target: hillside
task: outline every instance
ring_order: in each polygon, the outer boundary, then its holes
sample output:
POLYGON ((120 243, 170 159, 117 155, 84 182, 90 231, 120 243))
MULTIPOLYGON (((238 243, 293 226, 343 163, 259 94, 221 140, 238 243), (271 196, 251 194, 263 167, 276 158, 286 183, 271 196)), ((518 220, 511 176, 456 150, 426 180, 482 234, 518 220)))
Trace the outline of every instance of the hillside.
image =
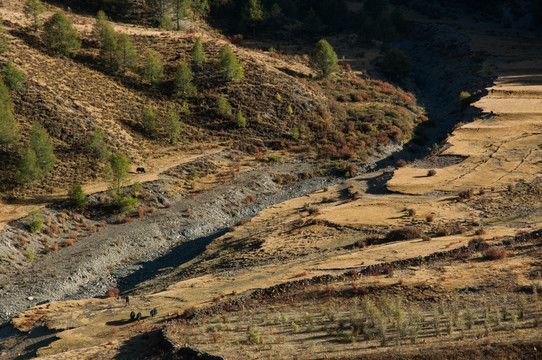
MULTIPOLYGON (((10 60, 28 76, 22 90, 11 92, 20 138, 18 146, 2 154, 0 221, 0 317, 6 325, 0 329, 0 357, 64 359, 318 358, 441 358, 536 358, 540 346, 541 302, 539 182, 539 68, 540 34, 504 29, 493 19, 475 26, 462 20, 460 6, 442 23, 425 10, 403 5, 411 31, 395 44, 411 61, 412 73, 397 86, 383 80, 377 60, 386 50, 357 40, 346 28, 329 37, 340 60, 340 71, 323 80, 308 64, 311 45, 302 45, 306 35, 279 51, 261 51, 268 39, 227 37, 201 20, 183 20, 187 31, 166 31, 140 25, 112 22, 116 33, 129 35, 141 58, 149 48, 157 51, 164 64, 164 81, 154 87, 137 72, 113 73, 104 66, 93 30, 95 18, 64 9, 82 41, 82 47, 73 58, 51 55, 22 12, 22 0, 0 5, 0 14, 11 48, 0 57, 1 66, 10 60), (113 205, 114 197, 104 171, 108 162, 93 159, 86 144, 94 128, 103 128, 109 148, 126 154, 132 161, 125 189, 139 204, 124 213, 113 205), (54 143, 55 167, 44 179, 25 186, 17 181, 21 149, 35 120, 42 124, 54 143), (209 62, 194 70, 195 96, 184 98, 173 96, 175 71, 182 61, 190 62, 190 49, 200 36, 209 62), (228 80, 217 69, 218 53, 225 43, 233 49, 245 71, 242 80, 228 80), (181 115, 183 125, 178 145, 169 143, 165 115, 172 106, 181 112, 185 101, 191 111, 181 115), (72 183, 81 183, 89 201, 83 209, 70 207, 65 197, 72 183), (149 103, 159 113, 158 135, 149 136, 142 123, 142 111, 149 103), (27 214, 39 208, 44 227, 31 233, 27 214), (217 99, 224 94, 233 108, 233 116, 216 114, 217 99), (468 91, 472 106, 458 103, 458 93, 468 91), (248 122, 242 127, 234 117, 240 110, 248 122), (131 312, 141 312, 141 319, 130 319, 131 312)), ((44 19, 60 8, 49 4, 44 19)), ((433 1, 435 9, 447 6, 433 1)))

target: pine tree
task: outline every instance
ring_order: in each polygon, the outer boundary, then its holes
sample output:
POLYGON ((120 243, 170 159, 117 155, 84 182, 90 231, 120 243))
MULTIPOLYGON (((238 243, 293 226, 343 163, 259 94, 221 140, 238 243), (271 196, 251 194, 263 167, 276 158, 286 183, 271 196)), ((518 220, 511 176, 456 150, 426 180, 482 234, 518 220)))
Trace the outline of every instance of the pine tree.
POLYGON ((12 90, 22 90, 23 84, 26 80, 26 75, 16 68, 14 64, 9 60, 3 71, 4 76, 6 85, 12 90))
POLYGON ((147 105, 144 109, 142 116, 142 125, 145 132, 149 137, 154 138, 157 136, 158 132, 157 115, 154 109, 151 105, 147 105))
POLYGON ((239 80, 243 77, 244 71, 241 65, 238 61, 235 55, 227 44, 226 44, 220 49, 218 68, 219 66, 219 70, 223 71, 228 79, 239 80))
POLYGON ((193 75, 191 70, 187 63, 182 62, 177 69, 176 75, 174 81, 174 88, 176 96, 180 96, 185 98, 194 96, 196 91, 196 87, 192 83, 193 79, 193 75))
POLYGON ((264 9, 260 1, 261 0, 248 0, 244 7, 242 16, 245 21, 252 27, 254 34, 257 25, 263 22, 265 18, 265 14, 264 9))
POLYGON ((183 19, 188 15, 189 11, 192 6, 192 0, 171 0, 173 5, 175 9, 175 17, 177 28, 177 30, 181 31, 181 22, 180 24, 181 19, 183 19))
POLYGON ((31 18, 33 22, 33 27, 36 32, 40 27, 39 20, 40 15, 45 12, 45 9, 43 5, 40 0, 27 0, 27 1, 24 8, 24 12, 27 16, 31 18))
POLYGON ((384 55, 381 66, 381 71, 385 74, 391 79, 395 81, 402 81, 407 77, 411 70, 411 66, 407 58, 400 50, 396 48, 392 48, 384 55))
POLYGON ((177 144, 179 136, 180 131, 182 128, 182 124, 178 113, 176 109, 172 107, 168 112, 166 118, 168 129, 170 143, 173 145, 177 144))
POLYGON ((113 27, 109 22, 106 21, 100 25, 101 31, 99 34, 100 48, 100 57, 101 59, 111 71, 116 71, 119 67, 119 58, 118 39, 118 35, 115 31, 113 27))
POLYGON ((192 59, 194 63, 196 66, 201 68, 203 64, 207 62, 207 59, 202 45, 201 38, 202 37, 198 37, 191 51, 192 59))
POLYGON ((102 34, 104 33, 105 29, 105 27, 109 24, 108 19, 106 13, 102 10, 98 11, 98 12, 96 16, 96 20, 95 24, 93 28, 93 34, 96 40, 100 43, 101 43, 102 34))
POLYGON ((163 76, 163 66, 157 52, 151 49, 150 48, 147 52, 145 59, 142 77, 155 86, 159 85, 160 82, 163 76))
POLYGON ((29 183, 41 179, 52 170, 56 160, 54 153, 54 146, 43 127, 38 123, 34 123, 30 131, 30 142, 26 145, 22 160, 19 167, 22 182, 29 183))
POLYGON ((16 144, 19 139, 19 133, 16 125, 16 121, 13 115, 13 106, 9 90, 3 81, 0 78, 0 145, 5 151, 9 151, 10 147, 16 144))
POLYGON ((73 28, 72 24, 67 17, 63 13, 59 11, 52 16, 44 25, 44 40, 50 50, 65 56, 73 56, 81 46, 76 30, 73 28))
POLYGON ((326 40, 322 39, 317 43, 315 47, 312 51, 310 55, 310 65, 315 69, 321 71, 324 77, 328 77, 332 72, 338 71, 338 59, 336 54, 330 44, 326 40))
POLYGON ((218 115, 219 115, 223 118, 227 116, 231 116, 232 114, 232 109, 227 99, 224 95, 222 95, 218 98, 217 103, 217 107, 216 111, 218 115))
POLYGON ((117 55, 123 74, 128 70, 132 70, 136 69, 138 57, 137 52, 131 41, 129 36, 126 34, 119 34, 118 39, 117 47, 118 55, 117 55))
POLYGON ((71 207, 78 208, 82 208, 86 206, 87 204, 87 197, 83 191, 81 185, 76 183, 74 183, 71 187, 69 193, 68 191, 68 196, 69 202, 71 207))

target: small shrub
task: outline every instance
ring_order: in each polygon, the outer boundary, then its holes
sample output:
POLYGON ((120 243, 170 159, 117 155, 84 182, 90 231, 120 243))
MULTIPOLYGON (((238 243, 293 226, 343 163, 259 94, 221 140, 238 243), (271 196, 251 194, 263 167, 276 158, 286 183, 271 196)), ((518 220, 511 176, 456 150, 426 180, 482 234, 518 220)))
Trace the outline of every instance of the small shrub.
POLYGON ((409 240, 411 239, 420 238, 424 235, 423 231, 419 228, 412 226, 406 226, 402 228, 390 231, 386 236, 386 240, 391 241, 409 240))
POLYGON ((119 296, 120 292, 119 288, 113 287, 109 289, 108 289, 105 295, 106 298, 117 298, 119 296))
POLYGON ((426 218, 426 222, 430 223, 434 221, 434 215, 430 214, 431 215, 427 215, 426 218))
POLYGON ((31 233, 35 233, 41 229, 43 225, 43 217, 40 211, 36 209, 29 214, 26 219, 26 223, 28 228, 31 233))
POLYGON ((75 244, 73 243, 75 243, 73 239, 69 238, 67 239, 65 239, 64 244, 66 246, 71 246, 75 244))
POLYGON ((478 228, 475 232, 475 235, 481 236, 479 235, 484 235, 488 232, 485 231, 485 229, 481 228, 479 230, 478 228))
POLYGON ((474 98, 472 94, 467 91, 462 91, 459 96, 459 104, 462 109, 464 109, 471 104, 474 100, 474 98))
POLYGON ((438 225, 434 231, 436 236, 447 236, 459 234, 463 233, 464 230, 460 223, 456 222, 458 223, 443 225, 442 224, 438 225))
POLYGON ((308 272, 307 271, 303 271, 303 272, 298 273, 294 275, 294 279, 295 278, 303 277, 308 275, 308 272))
POLYGON ((408 208, 407 210, 406 208, 406 212, 408 216, 415 216, 416 214, 416 210, 412 208, 408 208))
POLYGON ((505 258, 507 256, 507 252, 504 250, 494 247, 490 247, 484 251, 484 255, 487 260, 496 260, 505 258))
POLYGON ((34 261, 34 253, 29 249, 27 249, 26 254, 27 258, 32 261, 33 259, 34 261))
POLYGON ((407 162, 403 159, 399 159, 396 163, 396 165, 395 163, 396 168, 401 168, 406 166, 407 164, 407 162))
POLYGON ((471 252, 467 250, 459 252, 455 255, 455 259, 460 260, 464 260, 471 257, 471 252))
POLYGON ((471 199, 474 194, 474 191, 471 189, 467 189, 469 190, 466 190, 459 192, 458 197, 459 200, 464 200, 471 199))
POLYGON ((427 177, 431 177, 436 175, 436 170, 432 169, 427 172, 427 177))

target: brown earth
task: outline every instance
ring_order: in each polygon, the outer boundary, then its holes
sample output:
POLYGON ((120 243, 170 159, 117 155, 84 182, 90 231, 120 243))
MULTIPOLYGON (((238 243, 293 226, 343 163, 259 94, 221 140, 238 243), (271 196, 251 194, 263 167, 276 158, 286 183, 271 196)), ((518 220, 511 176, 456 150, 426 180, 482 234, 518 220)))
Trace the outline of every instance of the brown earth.
POLYGON ((164 326, 167 337, 177 347, 187 346, 226 358, 353 358, 362 352, 369 358, 536 358, 540 343, 540 302, 534 289, 542 289, 540 234, 523 235, 541 227, 540 213, 537 209, 540 186, 537 180, 539 93, 536 74, 541 70, 529 51, 540 42, 503 32, 496 34, 468 27, 472 51, 486 51, 488 55, 484 68, 499 76, 493 91, 477 103, 488 116, 457 127, 434 162, 452 155, 464 158, 460 163, 438 167, 434 176, 427 176, 432 167, 415 164, 393 171, 393 176, 382 188, 377 180, 391 170, 355 177, 337 185, 269 207, 249 221, 243 221, 226 234, 213 240, 200 255, 176 268, 164 269, 163 274, 141 284, 131 295, 130 306, 117 299, 93 299, 59 302, 36 306, 12 321, 20 330, 27 331, 42 325, 56 332, 57 339, 38 350, 38 355, 52 359, 130 357, 129 350, 143 346, 153 331, 164 326), (354 333, 354 312, 363 318, 370 316, 360 301, 371 299, 384 314, 386 296, 401 300, 401 314, 421 313, 420 337, 411 345, 411 338, 398 336, 401 319, 386 314, 385 343, 375 332, 365 340, 354 333), (456 310, 464 320, 469 307, 473 308, 474 324, 469 330, 465 323, 450 325, 450 332, 445 332, 448 320, 456 310), (403 240, 390 237, 390 230, 406 228, 418 230, 414 238, 403 240), (507 252, 500 259, 487 260, 486 246, 495 246, 507 252), (190 321, 177 321, 185 310, 194 306, 203 310, 190 321), (133 309, 143 312, 144 320, 130 323, 128 314, 133 309), (158 310, 157 318, 147 315, 153 307, 158 310), (521 52, 515 44, 529 42, 521 52), (466 191, 463 201, 457 197, 460 191, 466 191), (522 99, 511 106, 509 99, 522 99), (509 58, 490 57, 491 53, 509 58))

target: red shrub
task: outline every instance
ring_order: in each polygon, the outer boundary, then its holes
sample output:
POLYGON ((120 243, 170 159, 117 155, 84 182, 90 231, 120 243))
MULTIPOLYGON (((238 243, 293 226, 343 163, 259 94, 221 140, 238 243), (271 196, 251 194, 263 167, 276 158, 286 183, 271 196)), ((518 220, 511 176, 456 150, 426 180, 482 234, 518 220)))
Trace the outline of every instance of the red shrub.
POLYGON ((296 273, 298 274, 294 275, 294 279, 295 278, 303 277, 308 275, 307 271, 302 271, 304 272, 296 273))
POLYGON ((72 246, 74 244, 74 240, 70 239, 66 239, 64 242, 65 246, 72 246))
POLYGON ((121 291, 117 288, 113 287, 109 289, 108 289, 105 295, 106 298, 115 298, 119 296, 120 292, 121 291))
POLYGON ((396 165, 396 168, 401 168, 407 165, 407 162, 403 159, 401 159, 397 161, 395 165, 396 165))
POLYGON ((496 260, 505 258, 507 256, 507 252, 504 250, 499 249, 495 247, 489 247, 484 253, 485 258, 488 260, 496 260))

